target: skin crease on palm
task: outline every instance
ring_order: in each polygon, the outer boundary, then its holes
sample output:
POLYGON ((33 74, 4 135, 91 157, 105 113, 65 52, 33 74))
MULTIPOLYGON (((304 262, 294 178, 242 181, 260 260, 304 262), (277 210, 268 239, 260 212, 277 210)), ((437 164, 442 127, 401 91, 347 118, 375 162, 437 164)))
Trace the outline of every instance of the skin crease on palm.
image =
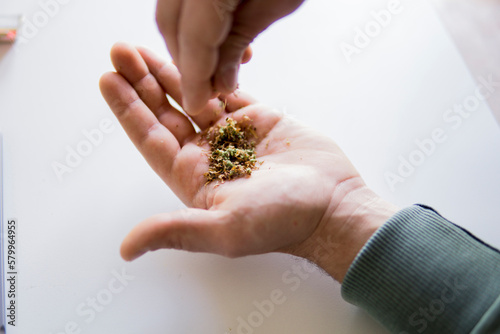
POLYGON ((187 117, 169 104, 166 93, 181 105, 180 75, 174 65, 165 62, 148 50, 119 42, 112 49, 111 56, 116 72, 105 73, 100 80, 101 92, 130 138, 153 169, 185 204, 188 208, 180 211, 161 214, 147 219, 135 227, 125 239, 121 248, 122 258, 132 261, 146 252, 164 248, 220 254, 231 258, 271 252, 282 252, 312 260, 340 282, 356 255, 369 238, 397 209, 377 196, 366 187, 358 173, 338 146, 330 139, 273 109, 256 103, 254 99, 242 92, 219 97, 227 102, 227 110, 221 112, 220 99, 211 99, 203 112, 191 118, 203 131, 214 124, 223 124, 228 116, 238 121, 247 115, 257 129, 256 155, 263 164, 249 176, 220 184, 215 181, 207 185, 203 174, 208 170, 207 143, 200 144, 200 137, 187 117), (332 249, 320 257, 316 256, 319 239, 327 239, 332 249))

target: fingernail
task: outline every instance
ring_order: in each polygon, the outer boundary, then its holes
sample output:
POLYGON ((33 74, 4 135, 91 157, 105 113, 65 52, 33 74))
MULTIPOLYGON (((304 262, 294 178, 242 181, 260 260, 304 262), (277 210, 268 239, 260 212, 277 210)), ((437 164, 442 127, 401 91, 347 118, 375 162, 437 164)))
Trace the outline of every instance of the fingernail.
POLYGON ((222 71, 222 82, 226 90, 231 92, 235 90, 237 86, 237 78, 238 74, 239 66, 230 65, 222 71))
POLYGON ((190 114, 192 110, 192 108, 190 104, 189 99, 187 97, 183 97, 183 104, 182 106, 184 110, 187 114, 190 114))

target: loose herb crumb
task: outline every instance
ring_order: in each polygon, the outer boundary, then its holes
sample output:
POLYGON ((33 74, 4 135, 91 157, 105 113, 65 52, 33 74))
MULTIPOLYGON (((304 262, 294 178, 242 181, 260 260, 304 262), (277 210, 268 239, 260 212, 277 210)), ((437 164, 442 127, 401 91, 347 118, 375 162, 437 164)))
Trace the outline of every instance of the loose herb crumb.
POLYGON ((244 124, 251 120, 247 117, 244 117, 243 122, 238 123, 231 118, 226 118, 226 124, 213 127, 208 131, 206 139, 209 141, 210 148, 209 159, 209 169, 204 175, 208 184, 215 180, 223 182, 245 176, 250 176, 253 170, 257 169, 256 164, 255 142, 250 139, 256 138, 256 129, 249 124, 244 124))

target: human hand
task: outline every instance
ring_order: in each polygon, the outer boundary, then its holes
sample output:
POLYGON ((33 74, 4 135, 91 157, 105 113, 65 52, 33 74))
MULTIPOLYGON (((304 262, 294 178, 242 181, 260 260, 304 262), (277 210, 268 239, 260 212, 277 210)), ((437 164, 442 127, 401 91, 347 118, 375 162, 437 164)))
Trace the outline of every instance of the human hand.
POLYGON ((209 99, 214 96, 214 91, 229 94, 237 88, 237 77, 240 64, 249 60, 251 56, 251 51, 248 47, 255 37, 277 20, 289 14, 299 7, 304 0, 158 0, 156 14, 159 29, 163 36, 174 61, 182 75, 181 84, 184 101, 183 105, 186 112, 191 115, 199 114, 209 99))
POLYGON ((233 257, 272 252, 283 252, 311 259, 340 281, 357 253, 376 229, 395 213, 396 209, 381 200, 365 186, 358 173, 337 145, 330 139, 277 111, 255 103, 253 99, 241 92, 227 96, 227 111, 222 111, 218 99, 211 100, 202 112, 191 119, 204 131, 214 124, 224 123, 227 116, 239 121, 248 116, 257 130, 256 155, 263 164, 249 176, 220 184, 213 182, 207 185, 204 174, 208 169, 208 144, 200 142, 201 135, 197 133, 189 119, 171 105, 166 98, 166 93, 182 105, 179 74, 175 66, 164 62, 148 50, 118 43, 111 51, 112 61, 118 73, 107 73, 101 78, 100 85, 103 95, 130 138, 153 169, 189 208, 181 211, 161 214, 147 219, 135 227, 125 239, 120 251, 124 259, 132 260, 153 249, 168 248, 199 252, 207 252, 233 257), (332 247, 319 256, 318 242, 332 247))

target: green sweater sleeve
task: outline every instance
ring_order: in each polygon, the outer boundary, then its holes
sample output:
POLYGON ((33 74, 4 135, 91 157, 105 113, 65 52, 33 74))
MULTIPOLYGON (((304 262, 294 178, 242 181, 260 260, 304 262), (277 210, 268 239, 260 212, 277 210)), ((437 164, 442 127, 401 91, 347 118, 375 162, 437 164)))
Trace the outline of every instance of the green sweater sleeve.
POLYGON ((360 252, 349 269, 342 286, 342 294, 345 300, 366 310, 392 332, 400 334, 419 333, 500 333, 500 252, 481 241, 465 230, 451 223, 429 208, 422 206, 413 206, 399 212, 374 234, 360 252))

